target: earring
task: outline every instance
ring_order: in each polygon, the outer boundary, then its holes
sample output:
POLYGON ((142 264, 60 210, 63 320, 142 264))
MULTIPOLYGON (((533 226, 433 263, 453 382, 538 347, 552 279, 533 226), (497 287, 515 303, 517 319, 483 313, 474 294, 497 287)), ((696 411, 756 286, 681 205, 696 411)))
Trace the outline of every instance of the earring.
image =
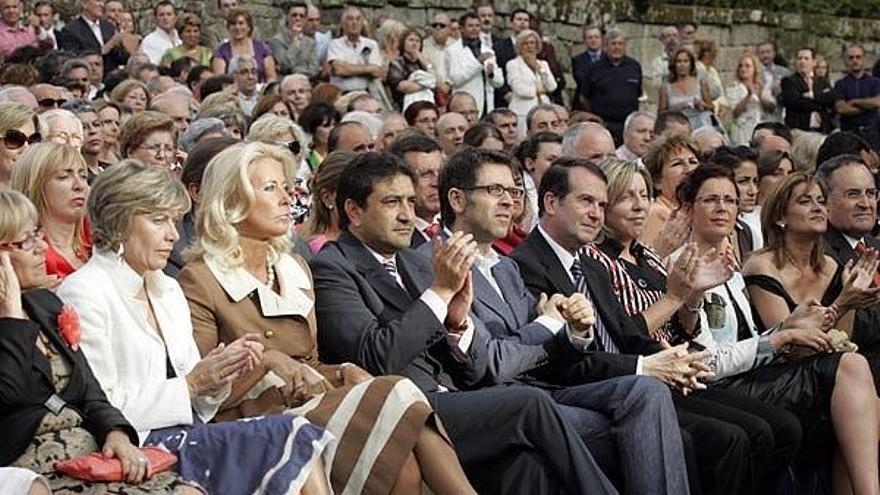
POLYGON ((786 227, 786 224, 782 222, 781 222, 777 224, 783 231, 786 227))
POLYGON ((324 206, 329 210, 333 210, 335 207, 335 205, 331 204, 325 204, 324 206))

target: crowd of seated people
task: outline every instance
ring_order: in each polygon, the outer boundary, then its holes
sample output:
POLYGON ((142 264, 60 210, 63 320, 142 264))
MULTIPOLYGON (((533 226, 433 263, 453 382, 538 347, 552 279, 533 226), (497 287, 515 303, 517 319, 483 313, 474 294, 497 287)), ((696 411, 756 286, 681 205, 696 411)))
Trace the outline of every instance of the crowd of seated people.
POLYGON ((662 29, 660 57, 642 62, 627 55, 626 33, 611 26, 583 26, 585 50, 570 61, 576 86, 568 89, 553 38, 543 34, 536 14, 514 8, 505 23, 484 0, 462 13, 435 13, 426 26, 406 26, 393 16, 342 6, 333 32, 321 28, 330 18, 310 3, 290 3, 273 32, 256 30, 252 11, 235 0, 221 0, 195 13, 166 0, 152 3, 152 30, 141 34, 125 1, 82 0, 74 17, 61 20, 51 2, 7 0, 0 12, 0 433, 0 494, 415 494, 730 494, 880 495, 880 337, 880 227, 877 216, 880 133, 880 80, 869 73, 866 49, 856 43, 846 48, 846 72, 838 79, 812 48, 794 50, 791 70, 770 40, 744 50, 729 81, 716 68, 717 45, 690 22, 662 29), (107 479, 63 469, 69 460, 106 463, 114 469, 107 479), (155 470, 156 450, 175 461, 155 470), (656 114, 642 101, 656 98, 656 114))

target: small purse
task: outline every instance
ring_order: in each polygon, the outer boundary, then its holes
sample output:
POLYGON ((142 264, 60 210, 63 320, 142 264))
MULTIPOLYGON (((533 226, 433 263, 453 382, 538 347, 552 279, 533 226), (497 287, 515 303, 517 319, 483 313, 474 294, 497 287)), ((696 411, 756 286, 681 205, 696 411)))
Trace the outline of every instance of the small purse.
MULTIPOLYGON (((122 461, 117 458, 107 458, 100 452, 96 452, 65 460, 57 461, 54 465, 55 470, 60 473, 79 480, 94 482, 123 482, 122 461)), ((147 478, 170 469, 177 463, 177 456, 159 447, 147 446, 138 449, 149 461, 147 472, 147 478)))

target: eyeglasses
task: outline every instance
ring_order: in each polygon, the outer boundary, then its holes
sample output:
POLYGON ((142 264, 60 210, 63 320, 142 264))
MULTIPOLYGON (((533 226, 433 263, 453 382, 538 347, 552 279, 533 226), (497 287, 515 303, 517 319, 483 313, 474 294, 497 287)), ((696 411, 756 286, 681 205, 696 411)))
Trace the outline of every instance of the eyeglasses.
POLYGON ((62 143, 67 144, 74 146, 78 146, 82 145, 83 141, 83 136, 78 134, 70 133, 63 131, 56 131, 50 132, 47 136, 47 140, 51 142, 52 141, 57 139, 61 141, 62 143))
POLYGON ((39 143, 42 138, 41 134, 37 132, 29 136, 15 129, 7 130, 3 137, 5 147, 10 150, 18 149, 22 147, 26 144, 32 144, 39 143))
POLYGON ((173 146, 159 144, 152 145, 142 145, 138 147, 157 157, 162 156, 160 155, 173 156, 177 149, 173 146))
POLYGON ((38 106, 45 108, 59 108, 66 103, 67 99, 57 99, 48 98, 44 99, 38 100, 38 106))
POLYGON ((3 247, 8 247, 29 251, 33 249, 37 244, 45 238, 45 233, 42 228, 38 227, 27 233, 24 239, 20 241, 7 242, 2 244, 3 247))
POLYGON ((706 206, 713 206, 736 207, 739 203, 739 199, 731 196, 710 195, 696 198, 696 201, 706 206))
POLYGON ((497 197, 502 197, 505 192, 513 199, 517 200, 523 197, 525 192, 524 189, 516 187, 505 187, 499 184, 490 184, 492 185, 476 186, 464 189, 465 191, 485 190, 490 196, 497 197))
POLYGON ((431 23, 430 26, 435 29, 442 29, 448 26, 444 23, 431 23))

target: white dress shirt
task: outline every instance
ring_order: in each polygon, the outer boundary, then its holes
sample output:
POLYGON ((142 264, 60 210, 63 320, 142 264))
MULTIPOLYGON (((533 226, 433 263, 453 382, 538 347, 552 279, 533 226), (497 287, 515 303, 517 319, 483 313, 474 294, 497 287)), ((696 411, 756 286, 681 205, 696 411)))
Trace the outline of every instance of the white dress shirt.
POLYGON ((160 64, 162 57, 168 49, 178 46, 182 43, 175 28, 169 33, 157 27, 156 29, 144 37, 139 48, 149 57, 150 62, 157 65, 160 64))
MULTIPOLYGON (((330 41, 328 46, 327 61, 331 63, 336 60, 353 65, 379 65, 383 62, 377 42, 372 39, 360 36, 354 45, 347 37, 343 36, 330 41)), ((340 77, 331 75, 330 82, 340 88, 343 92, 360 91, 367 91, 370 79, 363 76, 340 77)))
POLYGON ((88 262, 64 280, 57 292, 60 298, 79 313, 82 335, 82 349, 109 402, 123 413, 135 428, 142 444, 152 429, 194 424, 193 410, 205 422, 210 420, 231 391, 229 385, 215 397, 190 397, 186 376, 202 358, 194 339, 188 303, 178 283, 158 270, 140 276, 118 254, 96 250, 88 262), (144 288, 148 294, 161 335, 148 322, 149 303, 134 297, 144 288), (168 379, 165 364, 170 361, 176 377, 168 379))
POLYGON ((89 27, 95 36, 100 45, 103 47, 108 40, 104 40, 103 37, 100 26, 100 20, 90 21, 86 16, 81 16, 82 18, 89 27))

